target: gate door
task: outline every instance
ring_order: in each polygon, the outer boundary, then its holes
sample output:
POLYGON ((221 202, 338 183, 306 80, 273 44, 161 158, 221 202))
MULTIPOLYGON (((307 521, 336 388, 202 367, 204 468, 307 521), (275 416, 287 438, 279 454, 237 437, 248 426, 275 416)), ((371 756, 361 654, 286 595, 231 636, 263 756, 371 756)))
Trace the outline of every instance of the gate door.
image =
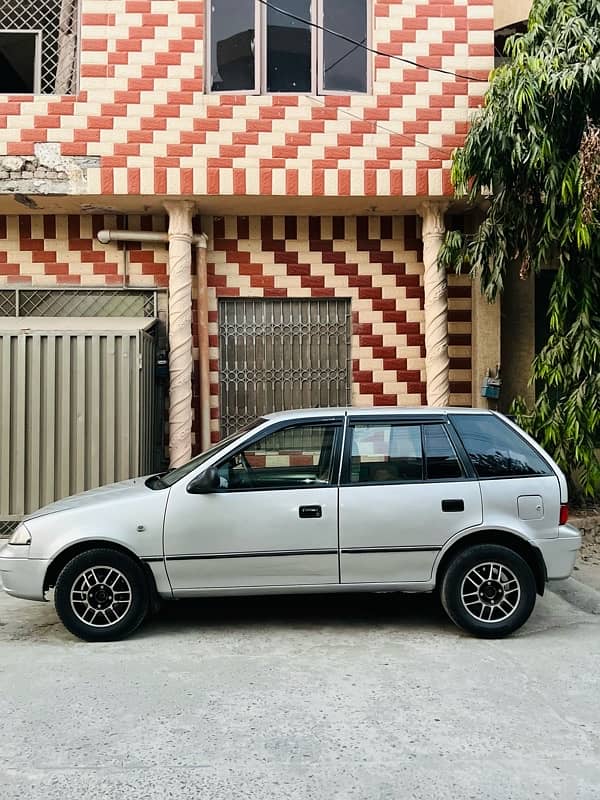
POLYGON ((263 299, 226 299, 219 301, 220 387, 221 435, 228 435, 262 414, 280 410, 348 405, 350 401, 350 301, 342 299, 299 299, 295 300, 263 299))

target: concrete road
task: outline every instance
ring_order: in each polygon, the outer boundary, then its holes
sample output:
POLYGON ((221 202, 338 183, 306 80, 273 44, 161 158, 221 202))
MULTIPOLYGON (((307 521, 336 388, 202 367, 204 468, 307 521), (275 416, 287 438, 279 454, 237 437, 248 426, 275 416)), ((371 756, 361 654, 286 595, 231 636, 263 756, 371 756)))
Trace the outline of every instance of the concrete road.
POLYGON ((100 645, 85 644, 71 637, 58 622, 52 606, 13 600, 0 592, 0 797, 4 800, 187 798, 206 800, 297 800, 438 800, 600 799, 600 616, 584 612, 556 594, 547 593, 524 630, 507 641, 481 641, 464 636, 447 621, 434 598, 386 595, 217 600, 171 604, 129 641, 100 645))

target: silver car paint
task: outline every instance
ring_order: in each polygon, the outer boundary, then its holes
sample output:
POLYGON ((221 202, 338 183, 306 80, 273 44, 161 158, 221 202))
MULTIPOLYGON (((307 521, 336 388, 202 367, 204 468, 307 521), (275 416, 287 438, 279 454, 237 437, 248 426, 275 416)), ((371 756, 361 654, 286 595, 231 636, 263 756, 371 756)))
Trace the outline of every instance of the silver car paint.
POLYGON ((165 552, 170 580, 175 594, 188 589, 244 586, 314 584, 337 583, 339 579, 338 552, 337 487, 330 487, 222 493, 200 495, 186 492, 187 481, 181 481, 171 489, 165 520, 165 552), (306 505, 320 505, 322 510, 322 518, 304 519, 299 518, 299 507, 306 505), (267 555, 283 551, 296 551, 297 555, 267 555))
MULTIPOLYGON (((329 497, 338 494, 336 488, 269 491, 268 508, 262 491, 229 496, 254 498, 251 514, 238 501, 233 517, 224 520, 215 510, 228 495, 192 496, 185 491, 190 481, 250 437, 267 430, 273 423, 336 417, 343 419, 350 409, 313 409, 269 415, 262 426, 242 437, 169 489, 155 491, 146 487, 142 478, 94 490, 44 507, 24 521, 33 538, 30 547, 5 545, 0 551, 0 578, 11 595, 44 600, 43 581, 47 566, 64 550, 74 544, 94 540, 120 544, 151 565, 160 595, 173 595, 163 554, 163 535, 166 552, 175 555, 196 555, 240 552, 264 549, 287 550, 330 549, 334 509, 329 497), (272 546, 277 526, 267 523, 272 505, 280 519, 291 518, 312 492, 327 493, 321 500, 326 509, 324 526, 289 526, 279 530, 278 546, 272 546), (212 510, 201 502, 192 510, 192 499, 217 500, 212 510), (176 505, 187 502, 187 512, 193 516, 193 526, 176 505), (221 530, 212 535, 210 525, 215 526, 218 519, 221 530), (188 540, 187 552, 175 552, 188 540)), ((477 501, 469 496, 467 504, 475 515, 459 525, 434 535, 442 550, 414 556, 410 553, 406 563, 397 555, 388 570, 389 555, 365 560, 365 574, 350 570, 347 575, 362 582, 341 585, 335 574, 336 557, 332 553, 267 557, 207 559, 196 578, 185 570, 173 569, 179 595, 272 593, 293 591, 346 590, 406 589, 429 592, 435 584, 436 568, 447 549, 465 534, 492 529, 518 535, 543 552, 549 579, 568 576, 581 541, 579 533, 570 526, 557 527, 558 507, 566 498, 567 487, 565 477, 544 451, 529 437, 525 437, 553 468, 556 477, 461 482, 463 487, 481 487, 483 502, 481 520, 477 520, 477 501), (519 496, 542 496, 544 513, 541 520, 519 519, 517 509, 519 496), (240 562, 234 566, 225 562, 240 562)), ((467 409, 352 409, 352 415, 413 416, 450 413, 494 413, 467 409)), ((353 519, 345 541, 356 543, 362 529, 370 547, 378 530, 372 525, 357 525, 353 519)), ((351 506, 349 490, 342 489, 342 519, 351 506)), ((420 484, 418 489, 437 493, 431 486, 449 488, 449 484, 420 484)), ((377 499, 378 510, 386 507, 383 495, 377 499)), ((422 524, 418 525, 421 536, 428 535, 422 524)), ((423 508, 426 501, 422 498, 414 507, 423 508)))
POLYGON ((466 532, 482 523, 482 504, 479 483, 475 480, 385 485, 341 486, 340 491, 340 568, 342 581, 351 584, 366 582, 406 582, 430 580, 437 553, 453 535, 466 532), (441 502, 446 499, 463 499, 465 508, 462 512, 441 512, 441 502), (360 552, 367 545, 371 548, 380 548, 382 552, 360 552), (394 548, 405 548, 395 553, 394 548))

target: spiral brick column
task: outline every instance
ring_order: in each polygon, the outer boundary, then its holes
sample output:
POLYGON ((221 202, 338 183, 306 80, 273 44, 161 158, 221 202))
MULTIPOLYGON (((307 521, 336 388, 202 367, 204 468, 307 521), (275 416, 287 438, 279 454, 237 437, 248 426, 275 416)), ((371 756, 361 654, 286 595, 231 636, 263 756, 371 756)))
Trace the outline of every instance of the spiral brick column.
POLYGON ((438 255, 445 234, 444 215, 446 204, 433 202, 423 204, 419 210, 422 221, 424 276, 425 344, 426 355, 425 362, 427 389, 427 406, 448 406, 450 392, 449 383, 448 328, 448 307, 447 280, 445 270, 438 268, 438 255))
POLYGON ((171 468, 179 466, 191 458, 192 444, 192 377, 193 365, 192 342, 192 241, 193 237, 192 222, 195 206, 191 201, 173 201, 165 204, 169 219, 168 235, 169 239, 169 298, 168 302, 169 318, 169 362, 170 380, 169 403, 169 443, 171 468))

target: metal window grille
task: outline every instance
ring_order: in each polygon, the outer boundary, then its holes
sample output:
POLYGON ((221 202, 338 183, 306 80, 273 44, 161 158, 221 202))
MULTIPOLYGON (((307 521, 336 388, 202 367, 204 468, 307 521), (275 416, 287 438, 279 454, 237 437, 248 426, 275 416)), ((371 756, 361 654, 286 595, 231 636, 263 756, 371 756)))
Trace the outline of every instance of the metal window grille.
POLYGON ((0 317, 29 317, 33 316, 50 317, 154 317, 158 316, 156 291, 112 290, 93 289, 87 290, 51 289, 14 289, 0 291, 0 317))
POLYGON ((0 538, 10 537, 10 536, 19 523, 19 520, 0 520, 0 538))
POLYGON ((226 300, 219 302, 221 431, 225 436, 262 414, 278 410, 348 405, 350 398, 350 301, 337 299, 301 300, 226 300))
POLYGON ((29 31, 41 33, 41 66, 39 80, 39 91, 43 94, 68 94, 76 92, 78 47, 78 0, 0 0, 0 31, 29 31))

